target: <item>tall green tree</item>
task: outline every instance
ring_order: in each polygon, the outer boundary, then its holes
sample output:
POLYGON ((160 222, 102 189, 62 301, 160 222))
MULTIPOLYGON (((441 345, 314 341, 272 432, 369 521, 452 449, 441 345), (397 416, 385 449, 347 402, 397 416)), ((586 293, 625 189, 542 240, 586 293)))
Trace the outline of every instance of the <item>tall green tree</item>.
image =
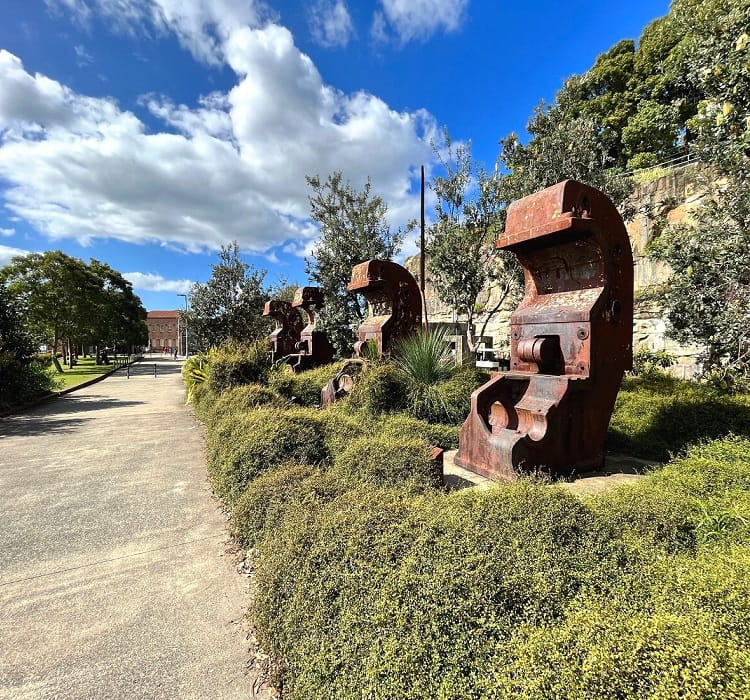
POLYGON ((472 352, 476 350, 478 338, 483 336, 490 318, 507 302, 511 301, 522 288, 522 274, 515 254, 495 250, 495 242, 504 227, 507 202, 503 184, 503 178, 497 171, 492 174, 472 162, 471 143, 454 145, 446 129, 441 150, 434 147, 445 174, 434 178, 431 186, 436 195, 435 220, 428 230, 427 250, 432 280, 439 298, 467 320, 467 344, 472 352), (479 300, 489 286, 498 287, 498 297, 492 308, 480 309, 479 300), (481 329, 475 328, 475 319, 480 311, 485 311, 485 319, 481 329))
POLYGON ((95 345, 103 344, 107 345, 122 346, 128 349, 145 345, 148 341, 148 330, 146 324, 146 311, 137 295, 133 292, 132 285, 118 272, 105 263, 92 259, 88 267, 96 278, 99 289, 96 297, 92 299, 90 319, 91 323, 89 342, 95 345))
MULTIPOLYGON (((76 340, 87 336, 91 327, 91 306, 96 300, 99 289, 96 277, 84 262, 58 251, 50 251, 43 253, 35 253, 14 258, 9 265, 0 270, 0 283, 6 287, 10 296, 29 311, 25 316, 29 331, 38 343, 46 343, 57 349, 59 341, 66 341, 69 346, 76 340)), ((58 371, 62 371, 54 352, 53 360, 58 371)))
POLYGON ((703 373, 728 390, 750 387, 750 70, 750 0, 709 0, 699 3, 694 0, 678 0, 673 5, 673 12, 680 13, 686 32, 683 60, 689 69, 687 79, 703 97, 696 114, 689 122, 695 136, 694 148, 709 168, 705 172, 707 194, 702 203, 685 223, 667 227, 651 246, 652 255, 670 265, 672 272, 661 292, 668 311, 669 333, 679 341, 705 346, 703 373))
POLYGON ((324 182, 317 176, 305 178, 313 193, 309 197, 312 219, 320 226, 321 236, 310 257, 306 259, 306 271, 312 281, 323 290, 326 306, 318 316, 317 327, 327 333, 339 356, 350 356, 357 325, 366 317, 367 309, 364 299, 346 291, 353 266, 370 259, 392 259, 399 251, 405 233, 400 230, 392 231, 386 220, 387 205, 381 197, 372 193, 372 187, 369 178, 362 190, 358 191, 348 182, 343 182, 342 172, 333 172, 324 182))
POLYGON ((0 285, 0 410, 27 401, 53 388, 52 381, 50 377, 35 359, 36 347, 33 339, 26 326, 18 300, 14 299, 2 285, 0 285))
POLYGON ((205 284, 197 283, 192 286, 190 293, 190 310, 179 314, 188 325, 191 349, 204 351, 230 340, 242 343, 258 340, 270 331, 270 323, 262 315, 264 305, 269 295, 263 285, 266 271, 257 269, 240 258, 239 244, 235 241, 219 250, 219 263, 212 266, 212 276, 205 284))

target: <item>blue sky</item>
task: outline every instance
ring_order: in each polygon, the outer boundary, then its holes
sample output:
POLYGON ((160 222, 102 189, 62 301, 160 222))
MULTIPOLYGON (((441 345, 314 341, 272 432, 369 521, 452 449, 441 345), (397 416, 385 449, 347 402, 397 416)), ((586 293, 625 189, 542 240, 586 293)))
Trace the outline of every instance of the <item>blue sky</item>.
MULTIPOLYGON (((370 176, 374 190, 388 202, 394 227, 419 216, 418 177, 420 163, 436 173, 430 142, 446 125, 454 140, 472 140, 475 158, 491 166, 497 156, 499 139, 513 131, 521 134, 538 100, 551 100, 567 75, 587 70, 598 55, 623 38, 637 39, 645 24, 669 11, 665 0, 634 0, 628 3, 545 0, 527 4, 485 0, 153 0, 3 0, 0 30, 0 266, 18 253, 56 249, 84 259, 97 258, 126 274, 148 309, 178 308, 191 282, 207 280, 219 246, 238 239, 246 261, 268 271, 267 282, 305 282, 304 259, 318 234, 308 215, 306 176, 339 170, 358 187, 370 176)), ((413 240, 404 252, 415 252, 413 240)))

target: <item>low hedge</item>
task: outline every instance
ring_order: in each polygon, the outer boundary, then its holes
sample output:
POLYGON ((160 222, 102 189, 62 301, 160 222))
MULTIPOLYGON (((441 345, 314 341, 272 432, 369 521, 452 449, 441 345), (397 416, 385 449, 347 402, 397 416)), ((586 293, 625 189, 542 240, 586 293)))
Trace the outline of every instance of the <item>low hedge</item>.
POLYGON ((271 370, 268 376, 268 383, 269 387, 291 401, 304 406, 317 407, 320 403, 321 391, 330 379, 334 378, 345 362, 341 361, 327 365, 297 373, 292 372, 290 367, 285 364, 271 370))
POLYGON ((354 439, 338 454, 334 458, 330 473, 333 478, 343 483, 355 483, 360 481, 381 487, 401 485, 419 490, 439 486, 442 478, 430 458, 429 444, 425 441, 417 438, 395 438, 384 435, 363 437, 354 439))
POLYGON ((731 433, 750 435, 750 394, 730 396, 721 395, 707 386, 680 380, 655 372, 641 377, 626 377, 618 395, 610 425, 607 443, 608 449, 647 459, 663 461, 680 454, 690 445, 703 440, 721 438, 731 433))
POLYGON ((326 476, 320 468, 302 464, 290 463, 281 466, 273 471, 262 474, 251 482, 236 502, 231 514, 230 529, 236 540, 245 547, 255 547, 263 536, 273 537, 291 505, 309 507, 328 502, 347 489, 335 480, 326 476))
POLYGON ((219 394, 227 389, 252 383, 265 382, 270 368, 270 361, 268 355, 268 343, 264 340, 249 344, 243 344, 228 342, 218 348, 212 353, 208 375, 208 384, 212 391, 219 394))
POLYGON ((659 697, 744 698, 748 689, 750 621, 750 535, 737 524, 712 540, 700 541, 701 503, 728 505, 725 493, 747 499, 750 439, 733 438, 691 449, 684 458, 636 484, 603 495, 578 498, 554 486, 529 480, 489 490, 441 494, 362 485, 332 499, 290 505, 258 547, 253 618, 265 648, 283 662, 280 681, 288 698, 327 697, 503 697, 628 698, 659 697))
POLYGON ((207 434, 207 458, 209 474, 214 488, 218 494, 232 504, 237 500, 251 480, 266 471, 292 460, 304 463, 313 464, 323 461, 327 456, 323 432, 306 409, 283 409, 272 407, 260 407, 246 412, 228 413, 209 427, 207 434))

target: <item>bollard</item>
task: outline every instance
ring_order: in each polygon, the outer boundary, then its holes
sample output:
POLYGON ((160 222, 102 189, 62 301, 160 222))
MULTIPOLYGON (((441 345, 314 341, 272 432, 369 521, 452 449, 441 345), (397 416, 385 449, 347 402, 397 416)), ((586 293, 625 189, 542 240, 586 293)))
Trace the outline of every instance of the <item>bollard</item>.
POLYGON ((130 377, 130 366, 128 363, 127 368, 127 379, 131 378, 130 377))
POLYGON ((157 376, 157 366, 158 365, 154 364, 154 378, 158 377, 157 376))

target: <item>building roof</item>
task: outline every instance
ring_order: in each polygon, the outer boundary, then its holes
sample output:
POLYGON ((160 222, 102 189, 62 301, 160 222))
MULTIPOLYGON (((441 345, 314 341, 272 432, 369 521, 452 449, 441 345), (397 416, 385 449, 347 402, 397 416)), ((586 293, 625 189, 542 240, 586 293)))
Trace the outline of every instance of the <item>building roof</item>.
POLYGON ((177 318, 179 314, 179 310, 157 310, 153 311, 147 311, 147 318, 177 318))

